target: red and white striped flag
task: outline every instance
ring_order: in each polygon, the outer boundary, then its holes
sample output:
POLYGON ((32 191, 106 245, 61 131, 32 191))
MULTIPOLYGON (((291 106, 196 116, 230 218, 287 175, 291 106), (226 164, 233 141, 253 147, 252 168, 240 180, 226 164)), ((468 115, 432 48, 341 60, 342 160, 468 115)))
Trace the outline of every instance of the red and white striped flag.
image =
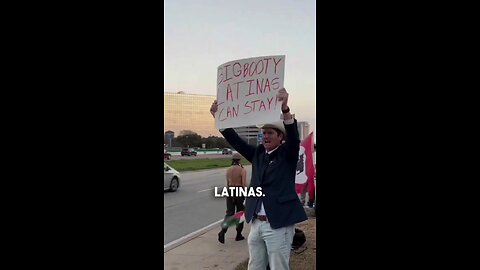
POLYGON ((299 157, 296 174, 295 185, 296 193, 301 194, 305 187, 308 189, 309 200, 313 200, 315 197, 315 181, 314 183, 315 170, 313 158, 314 143, 313 132, 311 132, 300 144, 299 157))
POLYGON ((245 216, 244 211, 239 211, 232 216, 226 217, 223 223, 222 224, 222 228, 226 228, 234 226, 236 226, 241 223, 245 221, 245 216))

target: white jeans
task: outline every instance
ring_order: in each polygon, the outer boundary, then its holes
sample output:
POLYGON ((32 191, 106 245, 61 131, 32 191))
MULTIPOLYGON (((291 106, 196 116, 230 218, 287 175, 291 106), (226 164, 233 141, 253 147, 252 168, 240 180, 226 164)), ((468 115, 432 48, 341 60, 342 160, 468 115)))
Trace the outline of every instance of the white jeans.
POLYGON ((289 270, 289 261, 294 232, 294 225, 289 226, 276 229, 272 229, 269 222, 256 219, 251 224, 248 240, 249 255, 248 270, 265 270, 268 263, 271 270, 289 270))

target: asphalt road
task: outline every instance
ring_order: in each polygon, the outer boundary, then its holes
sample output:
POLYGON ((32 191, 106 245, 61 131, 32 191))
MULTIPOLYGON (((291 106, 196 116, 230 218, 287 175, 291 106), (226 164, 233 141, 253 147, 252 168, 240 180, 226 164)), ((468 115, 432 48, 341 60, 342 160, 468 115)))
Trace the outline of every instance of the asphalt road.
MULTIPOLYGON (((223 218, 226 210, 226 203, 224 198, 214 198, 214 186, 221 187, 225 186, 225 175, 227 168, 218 169, 193 172, 187 172, 181 173, 181 181, 179 189, 175 192, 164 192, 164 245, 186 235, 211 224, 223 218)), ((245 167, 247 171, 247 185, 251 175, 251 165, 245 167)))

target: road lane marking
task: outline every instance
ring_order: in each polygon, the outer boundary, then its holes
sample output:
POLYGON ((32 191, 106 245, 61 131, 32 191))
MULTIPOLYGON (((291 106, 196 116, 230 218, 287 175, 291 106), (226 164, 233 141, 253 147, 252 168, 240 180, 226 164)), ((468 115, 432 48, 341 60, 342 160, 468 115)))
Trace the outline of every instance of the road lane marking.
POLYGON ((195 238, 218 226, 222 221, 223 223, 223 219, 220 220, 215 222, 202 228, 195 231, 176 240, 170 242, 164 245, 164 253, 195 238))
POLYGON ((200 190, 202 191, 196 191, 199 192, 203 192, 211 190, 213 190, 213 188, 209 188, 211 189, 200 190))

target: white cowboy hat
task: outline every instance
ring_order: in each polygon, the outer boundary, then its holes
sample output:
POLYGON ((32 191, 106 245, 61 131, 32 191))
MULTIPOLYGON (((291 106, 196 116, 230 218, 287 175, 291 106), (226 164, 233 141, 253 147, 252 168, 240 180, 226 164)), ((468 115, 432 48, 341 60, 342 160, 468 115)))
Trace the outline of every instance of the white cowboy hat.
POLYGON ((283 134, 284 135, 286 135, 286 132, 283 121, 277 121, 275 122, 262 125, 258 125, 257 127, 263 129, 267 128, 271 128, 280 130, 283 134))

